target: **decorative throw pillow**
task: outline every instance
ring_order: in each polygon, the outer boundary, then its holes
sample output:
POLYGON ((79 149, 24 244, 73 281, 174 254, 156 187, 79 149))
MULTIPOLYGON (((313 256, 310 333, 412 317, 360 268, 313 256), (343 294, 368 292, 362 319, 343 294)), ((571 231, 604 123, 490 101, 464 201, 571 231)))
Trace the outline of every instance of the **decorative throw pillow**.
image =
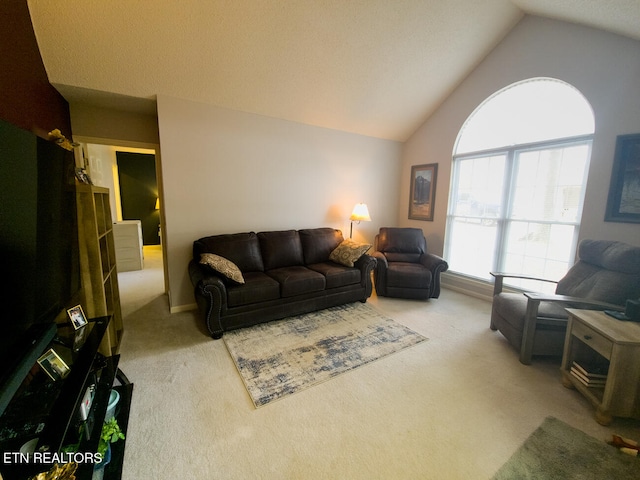
POLYGON ((332 251, 329 258, 335 262, 349 267, 353 267, 355 262, 367 251, 371 248, 371 244, 360 244, 350 239, 346 239, 332 251))
POLYGON ((201 256, 200 263, 208 266, 230 280, 238 284, 244 284, 245 281, 239 268, 231 261, 223 257, 209 253, 203 253, 201 256))

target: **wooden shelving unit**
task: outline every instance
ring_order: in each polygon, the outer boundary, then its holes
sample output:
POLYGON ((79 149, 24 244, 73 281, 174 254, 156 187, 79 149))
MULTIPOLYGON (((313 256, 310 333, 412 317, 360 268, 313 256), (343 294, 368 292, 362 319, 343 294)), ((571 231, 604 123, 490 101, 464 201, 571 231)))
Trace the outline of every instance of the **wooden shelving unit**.
POLYGON ((80 254, 80 262, 83 292, 83 307, 87 316, 91 318, 107 316, 111 316, 111 321, 102 343, 100 350, 105 356, 110 356, 118 353, 124 329, 121 311, 116 264, 116 259, 112 219, 109 198, 109 192, 107 188, 81 184, 77 186, 78 227, 80 254))

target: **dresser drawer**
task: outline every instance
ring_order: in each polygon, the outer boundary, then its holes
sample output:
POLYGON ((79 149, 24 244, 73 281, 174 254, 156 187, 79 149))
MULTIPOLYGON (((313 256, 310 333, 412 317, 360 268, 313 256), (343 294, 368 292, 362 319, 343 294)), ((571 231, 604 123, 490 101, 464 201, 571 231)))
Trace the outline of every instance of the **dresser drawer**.
POLYGON ((606 358, 610 360, 613 346, 613 342, 605 337, 600 333, 574 319, 571 334, 582 342, 606 358))

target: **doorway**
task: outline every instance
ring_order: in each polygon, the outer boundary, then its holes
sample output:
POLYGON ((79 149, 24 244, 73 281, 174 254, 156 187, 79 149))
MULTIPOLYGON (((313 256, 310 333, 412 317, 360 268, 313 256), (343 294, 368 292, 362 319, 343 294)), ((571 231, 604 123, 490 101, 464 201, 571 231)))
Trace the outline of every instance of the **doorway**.
POLYGON ((156 176, 155 154, 151 154, 116 151, 117 168, 123 220, 140 220, 142 229, 143 245, 160 245, 160 221, 159 210, 160 204, 156 176))
MULTIPOLYGON (((166 256, 166 246, 162 240, 160 232, 163 221, 162 180, 161 175, 159 145, 134 142, 83 137, 78 136, 74 139, 82 145, 83 163, 90 175, 94 185, 105 187, 109 189, 112 218, 114 222, 127 219, 123 215, 123 201, 120 187, 121 183, 118 158, 122 153, 129 154, 135 154, 134 158, 154 159, 153 161, 145 160, 148 165, 146 169, 152 171, 146 175, 155 177, 155 186, 152 190, 150 204, 146 208, 152 212, 148 216, 156 224, 146 229, 152 234, 149 242, 156 241, 147 245, 147 241, 143 241, 145 253, 152 250, 151 255, 157 261, 149 262, 153 268, 157 268, 160 261, 163 279, 164 293, 168 293, 168 280, 166 256)), ((124 173, 125 178, 130 174, 124 173)))

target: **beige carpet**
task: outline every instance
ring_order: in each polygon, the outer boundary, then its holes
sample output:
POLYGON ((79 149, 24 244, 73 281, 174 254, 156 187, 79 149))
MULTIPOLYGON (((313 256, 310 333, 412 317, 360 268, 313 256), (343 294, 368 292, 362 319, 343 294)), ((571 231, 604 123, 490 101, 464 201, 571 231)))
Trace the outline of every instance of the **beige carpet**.
POLYGON ((223 338, 255 406, 260 407, 392 354, 423 342, 427 339, 380 313, 369 304, 355 302, 281 320, 266 323, 225 333, 223 338))
POLYGON ((558 362, 538 361, 527 367, 519 363, 517 354, 498 333, 489 329, 490 304, 446 289, 439 299, 426 302, 372 297, 368 302, 383 314, 428 338, 428 342, 339 376, 263 408, 255 409, 223 341, 213 341, 206 335, 196 311, 169 315, 161 276, 151 269, 142 276, 132 272, 120 273, 121 296, 126 312, 125 335, 121 350, 121 368, 135 384, 125 455, 124 480, 214 479, 218 480, 359 479, 490 479, 547 416, 553 416, 595 438, 604 440, 614 432, 640 440, 640 421, 616 419, 609 428, 593 421, 593 408, 579 393, 561 386, 558 362))

